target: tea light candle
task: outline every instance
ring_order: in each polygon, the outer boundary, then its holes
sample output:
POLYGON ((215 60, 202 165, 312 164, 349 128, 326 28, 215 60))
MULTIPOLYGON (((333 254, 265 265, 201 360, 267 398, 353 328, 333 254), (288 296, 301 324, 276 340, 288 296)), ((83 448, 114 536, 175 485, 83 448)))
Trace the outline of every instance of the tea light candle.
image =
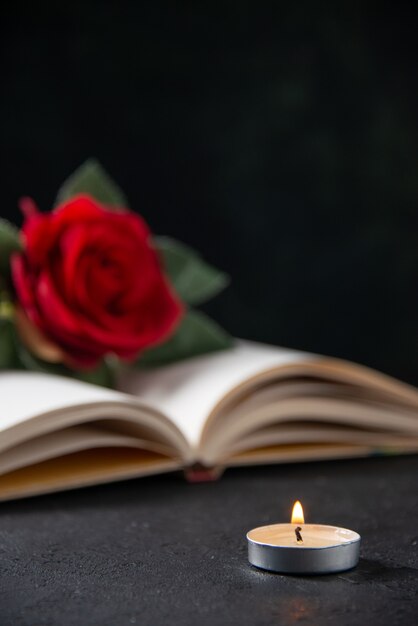
POLYGON ((249 562, 256 567, 271 571, 290 574, 326 574, 344 571, 354 567, 358 564, 361 537, 357 532, 347 529, 334 526, 313 524, 305 524, 303 510, 301 504, 298 500, 294 505, 290 523, 285 523, 259 527, 251 530, 247 533, 249 562))

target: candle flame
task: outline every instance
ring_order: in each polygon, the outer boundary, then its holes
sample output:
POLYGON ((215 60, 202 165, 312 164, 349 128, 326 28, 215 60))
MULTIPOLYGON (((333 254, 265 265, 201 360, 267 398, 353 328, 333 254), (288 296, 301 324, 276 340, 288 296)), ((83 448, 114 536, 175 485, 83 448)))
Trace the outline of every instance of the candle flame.
POLYGON ((291 523, 298 524, 303 524, 304 522, 304 515, 302 506, 300 502, 301 501, 296 501, 293 507, 291 519, 291 523))

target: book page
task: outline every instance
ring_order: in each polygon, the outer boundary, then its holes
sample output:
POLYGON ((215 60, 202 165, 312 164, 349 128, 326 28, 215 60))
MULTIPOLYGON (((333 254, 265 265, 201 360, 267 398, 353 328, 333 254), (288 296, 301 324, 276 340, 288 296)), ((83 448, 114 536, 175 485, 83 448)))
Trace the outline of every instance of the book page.
POLYGON ((151 451, 168 458, 173 457, 173 451, 160 443, 142 439, 137 436, 131 436, 116 432, 94 423, 92 424, 83 424, 57 430, 38 437, 33 437, 16 446, 3 451, 0 455, 0 475, 35 463, 39 463, 50 459, 90 449, 105 448, 111 449, 116 448, 134 448, 145 451, 151 451))
POLYGON ((89 486, 102 483, 173 471, 181 468, 181 462, 175 459, 170 459, 153 451, 130 448, 100 448, 82 450, 23 467, 0 476, 0 501, 58 491, 65 489, 89 486))
POLYGON ((9 371, 0 374, 0 393, 2 413, 0 423, 0 452, 29 439, 67 427, 104 419, 141 425, 149 441, 163 444, 172 448, 173 453, 188 459, 190 452, 184 437, 170 420, 139 399, 122 393, 72 379, 53 375, 31 372, 9 371))
POLYGON ((212 410, 224 396, 247 379, 273 368, 296 363, 315 360, 315 356, 305 353, 237 339, 235 346, 229 350, 193 358, 186 361, 150 370, 132 371, 125 374, 120 382, 120 389, 135 396, 148 403, 169 417, 186 437, 192 447, 197 448, 206 421, 212 410))
POLYGON ((2 413, 0 423, 0 433, 12 427, 29 420, 37 415, 85 404, 107 401, 119 401, 122 395, 115 391, 63 377, 33 372, 10 371, 0 373, 0 393, 2 413))

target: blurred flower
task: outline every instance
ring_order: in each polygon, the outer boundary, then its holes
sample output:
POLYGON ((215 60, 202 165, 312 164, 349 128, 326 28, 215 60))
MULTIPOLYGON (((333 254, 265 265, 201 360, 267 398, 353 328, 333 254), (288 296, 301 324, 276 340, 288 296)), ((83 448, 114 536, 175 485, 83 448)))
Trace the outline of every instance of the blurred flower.
POLYGON ((144 349, 162 342, 172 334, 181 319, 183 308, 162 269, 147 226, 141 217, 126 210, 113 211, 87 195, 80 195, 63 203, 50 213, 42 214, 26 199, 24 203, 26 220, 22 229, 23 250, 12 255, 12 278, 19 305, 16 318, 17 327, 22 340, 35 354, 48 361, 63 361, 72 367, 85 368, 95 366, 106 354, 113 353, 123 359, 132 360, 144 349))

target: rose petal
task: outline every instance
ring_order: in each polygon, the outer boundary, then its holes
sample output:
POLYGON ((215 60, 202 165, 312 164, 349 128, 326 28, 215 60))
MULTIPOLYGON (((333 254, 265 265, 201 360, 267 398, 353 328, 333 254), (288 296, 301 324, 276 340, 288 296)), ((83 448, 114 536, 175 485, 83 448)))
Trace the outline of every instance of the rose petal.
POLYGON ((113 352, 124 358, 133 358, 140 350, 163 340, 178 323, 182 313, 182 306, 163 274, 157 254, 151 244, 149 230, 143 219, 132 213, 112 213, 87 196, 79 196, 60 206, 51 214, 32 216, 24 224, 25 253, 16 257, 13 262, 13 278, 18 298, 27 316, 45 336, 57 343, 67 355, 67 362, 85 367, 92 365, 106 353, 113 352))

